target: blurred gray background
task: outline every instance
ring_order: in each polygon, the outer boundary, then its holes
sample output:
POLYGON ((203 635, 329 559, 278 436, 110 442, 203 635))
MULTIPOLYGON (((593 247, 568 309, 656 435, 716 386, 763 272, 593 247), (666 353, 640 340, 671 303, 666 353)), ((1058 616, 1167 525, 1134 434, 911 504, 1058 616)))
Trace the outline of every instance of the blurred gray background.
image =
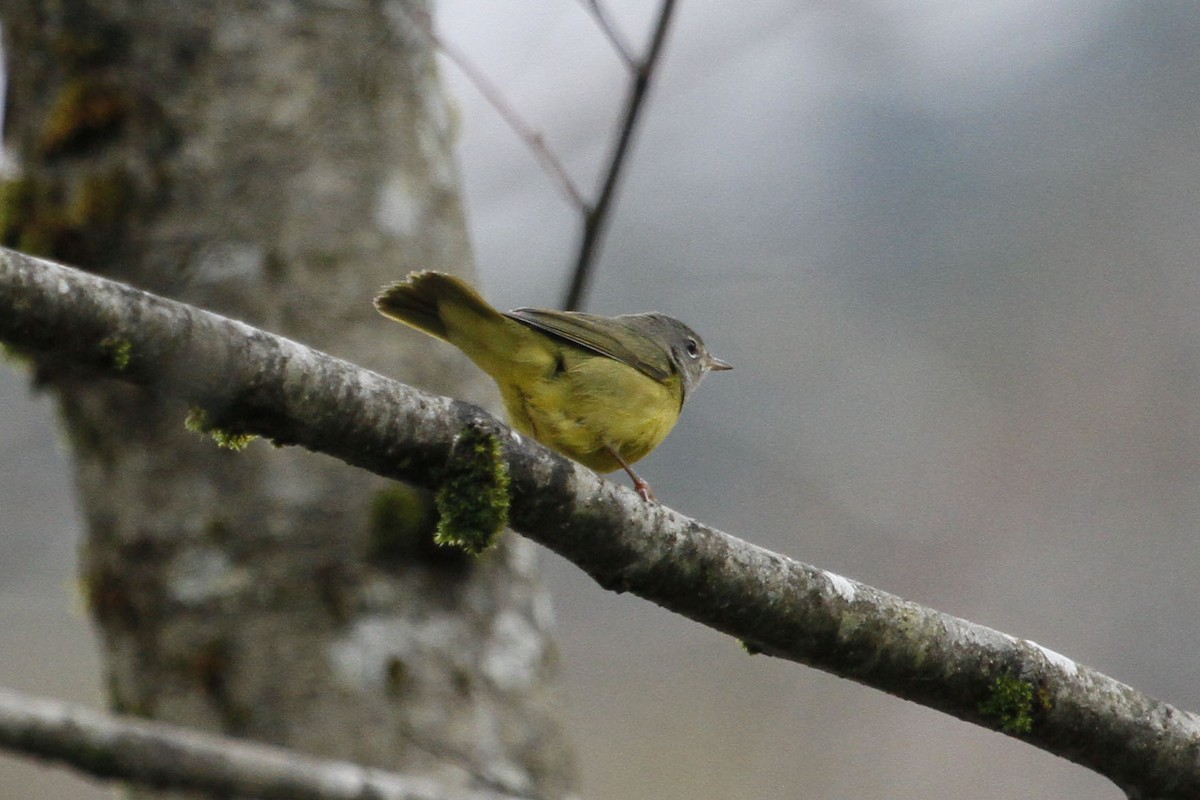
MULTIPOLYGON (((1192 0, 1012 0, 779 2, 681 3, 619 201, 588 308, 601 314, 656 309, 684 318, 737 370, 708 379, 671 437, 640 469, 665 503, 743 538, 1057 650, 1183 708, 1200 709, 1197 642, 1200 637, 1200 269, 1200 6, 1192 0)), ((633 598, 606 594, 570 565, 549 554, 544 559, 557 602, 567 710, 588 798, 967 798, 1122 797, 1107 781, 1014 741, 801 666, 746 655, 736 642, 633 598)), ((8 365, 0 371, 0 684, 101 706, 101 678, 74 584, 74 549, 79 533, 66 458, 48 401, 29 394, 24 373, 8 365)), ((487 71, 587 188, 595 183, 625 89, 620 64, 578 3, 448 1, 438 3, 440 30, 487 71)), ((483 287, 500 307, 557 304, 566 282, 579 225, 521 145, 451 65, 442 71, 461 116, 461 165, 483 287)), ((108 797, 72 776, 0 756, 0 797, 108 797)), ((639 43, 653 9, 643 0, 611 0, 616 19, 639 43)))

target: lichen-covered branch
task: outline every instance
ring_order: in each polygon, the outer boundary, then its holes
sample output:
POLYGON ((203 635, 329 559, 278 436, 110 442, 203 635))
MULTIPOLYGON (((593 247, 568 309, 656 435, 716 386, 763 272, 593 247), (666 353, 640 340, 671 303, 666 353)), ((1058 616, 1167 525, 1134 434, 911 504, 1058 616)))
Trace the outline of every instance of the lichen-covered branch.
POLYGON ((85 369, 181 397, 205 410, 208 425, 235 434, 260 434, 279 444, 297 444, 372 471, 436 490, 461 431, 492 432, 503 445, 511 495, 507 516, 512 527, 567 558, 608 589, 628 591, 741 640, 748 651, 801 662, 1010 735, 1108 776, 1132 798, 1200 798, 1200 720, 1034 643, 947 615, 748 543, 657 505, 514 433, 473 405, 429 395, 261 330, 54 264, 0 249, 0 340, 35 352, 62 368, 85 369))
POLYGON ((0 687, 0 747, 85 770, 95 777, 131 781, 159 788, 195 790, 214 794, 284 800, 498 800, 512 796, 490 791, 452 790, 433 780, 411 778, 349 763, 313 758, 282 748, 206 734, 164 723, 116 718, 55 700, 28 697, 0 687))

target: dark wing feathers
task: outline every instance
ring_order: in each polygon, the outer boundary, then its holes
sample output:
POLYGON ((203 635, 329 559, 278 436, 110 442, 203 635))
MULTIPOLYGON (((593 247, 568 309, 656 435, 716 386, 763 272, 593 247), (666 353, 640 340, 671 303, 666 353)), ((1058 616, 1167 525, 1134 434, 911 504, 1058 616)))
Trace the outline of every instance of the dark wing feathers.
POLYGON ((610 318, 578 312, 565 312, 532 308, 520 308, 506 312, 506 316, 531 327, 593 351, 599 354, 627 364, 655 380, 664 381, 671 375, 672 367, 667 354, 661 346, 634 327, 624 324, 621 317, 610 318), (631 345, 638 347, 642 354, 635 353, 631 345), (614 325, 618 326, 619 334, 611 330, 614 325))

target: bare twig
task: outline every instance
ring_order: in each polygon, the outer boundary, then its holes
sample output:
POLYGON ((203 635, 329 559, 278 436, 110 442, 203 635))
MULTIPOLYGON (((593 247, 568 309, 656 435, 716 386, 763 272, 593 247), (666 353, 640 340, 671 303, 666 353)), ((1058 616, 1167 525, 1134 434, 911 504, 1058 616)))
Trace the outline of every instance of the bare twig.
POLYGON ((461 49, 437 35, 429 15, 398 6, 399 13, 409 19, 413 28, 428 40, 455 64, 526 145, 563 196, 583 217, 582 232, 571 281, 562 306, 570 310, 578 309, 583 303, 603 235, 606 230, 611 206, 638 120, 661 54, 675 6, 675 0, 663 0, 646 54, 640 59, 633 57, 631 49, 598 0, 581 0, 632 74, 619 129, 597 199, 593 204, 585 199, 562 163, 547 145, 542 134, 532 128, 506 99, 500 88, 485 75, 461 49))
POLYGON ((562 163, 547 145, 542 134, 531 127, 508 101, 499 87, 484 74, 464 52, 452 43, 438 36, 429 14, 409 9, 406 4, 396 4, 397 11, 408 18, 415 29, 457 66, 484 98, 527 146, 553 183, 567 201, 582 213, 586 213, 589 206, 562 163))
POLYGON ((631 71, 636 71, 638 65, 632 53, 632 49, 608 15, 607 11, 601 6, 598 0, 580 0, 593 18, 621 59, 631 71))
POLYGON ((215 425, 233 433, 259 433, 279 445, 298 444, 384 476, 434 489, 453 453, 456 439, 465 429, 497 437, 511 484, 510 525, 573 562, 606 588, 632 593, 741 640, 747 650, 811 665, 1006 734, 1106 775, 1134 798, 1200 798, 1200 764, 1194 755, 1200 738, 1200 717, 1172 707, 1034 643, 930 609, 751 544, 652 503, 513 432, 473 405, 429 395, 262 330, 63 266, 0 248, 0 340, 55 361, 57 369, 89 369, 203 406, 215 425))
POLYGON ((346 762, 312 758, 283 748, 211 735, 164 723, 115 717, 51 699, 33 698, 0 687, 0 748, 68 765, 97 778, 122 780, 152 787, 200 791, 224 797, 230 795, 283 800, 481 800, 515 796, 499 793, 493 788, 485 791, 450 787, 439 781, 403 776, 346 762))
POLYGON ((593 266, 599 251, 599 246, 609 218, 609 210, 627 153, 666 37, 675 4, 674 0, 663 0, 648 51, 643 59, 637 63, 627 99, 623 120, 609 163, 608 169, 597 202, 585 212, 581 239, 572 279, 563 303, 564 309, 575 310, 581 307, 587 292, 593 266))

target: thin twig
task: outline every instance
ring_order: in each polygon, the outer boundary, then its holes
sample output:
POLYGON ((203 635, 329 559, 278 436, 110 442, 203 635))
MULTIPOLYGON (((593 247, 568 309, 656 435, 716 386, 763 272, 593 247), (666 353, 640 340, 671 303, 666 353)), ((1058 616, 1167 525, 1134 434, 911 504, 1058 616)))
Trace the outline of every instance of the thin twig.
POLYGON ((634 131, 664 43, 675 4, 675 0, 663 0, 649 48, 645 56, 637 66, 627 99, 623 122, 609 163, 609 167, 598 200, 585 214, 583 230, 572 281, 562 306, 568 310, 577 310, 582 304, 587 291, 592 269, 599 251, 599 246, 609 218, 609 210, 634 131))
POLYGON ((597 0, 580 0, 593 18, 623 62, 632 71, 637 71, 637 63, 632 53, 632 49, 609 16, 607 12, 597 0))
POLYGON ((563 165, 546 144, 543 136, 529 125, 506 99, 502 91, 459 48, 437 35, 429 15, 398 6, 399 13, 407 17, 417 31, 454 63, 532 152, 544 171, 567 201, 583 215, 583 229, 572 279, 562 307, 575 311, 582 305, 603 235, 606 231, 610 209, 637 123, 661 53, 675 5, 675 0, 663 0, 647 52, 641 60, 635 59, 629 46, 598 0, 581 0, 626 65, 633 73, 619 130, 597 200, 593 204, 586 200, 563 165))
POLYGON ((588 213, 589 205, 563 165, 546 144, 543 135, 531 127, 508 101, 499 87, 484 74, 461 49, 438 35, 428 14, 409 10, 404 4, 398 4, 396 9, 414 23, 414 28, 449 59, 453 62, 531 151, 544 171, 567 201, 583 213, 588 213))
POLYGON ((123 780, 143 786, 200 791, 216 796, 242 796, 286 800, 479 800, 516 797, 491 787, 486 790, 454 787, 432 779, 410 777, 341 761, 314 758, 280 747, 217 736, 160 722, 116 717, 55 700, 28 696, 0 687, 0 749, 61 763, 98 778, 123 780))

